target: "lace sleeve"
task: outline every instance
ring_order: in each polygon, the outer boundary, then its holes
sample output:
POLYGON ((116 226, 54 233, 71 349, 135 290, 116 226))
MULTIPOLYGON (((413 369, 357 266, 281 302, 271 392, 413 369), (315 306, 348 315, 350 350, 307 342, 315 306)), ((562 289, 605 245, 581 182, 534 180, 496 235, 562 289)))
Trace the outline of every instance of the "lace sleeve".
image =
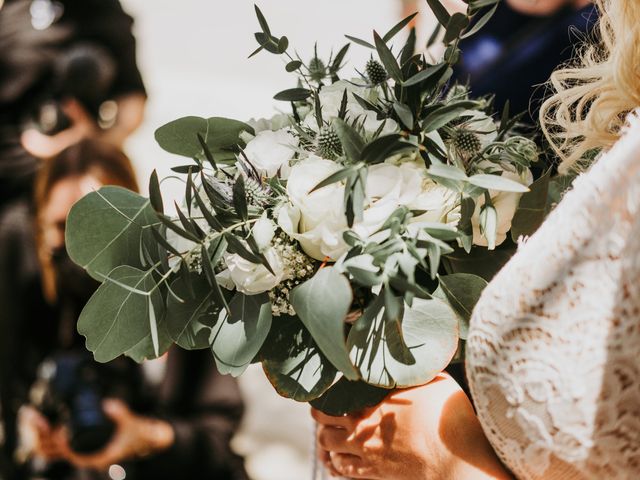
POLYGON ((474 312, 467 347, 467 369, 471 389, 485 433, 504 462, 519 479, 640 479, 640 117, 632 115, 627 130, 618 144, 587 173, 577 180, 574 187, 533 237, 527 242, 487 288, 474 312))

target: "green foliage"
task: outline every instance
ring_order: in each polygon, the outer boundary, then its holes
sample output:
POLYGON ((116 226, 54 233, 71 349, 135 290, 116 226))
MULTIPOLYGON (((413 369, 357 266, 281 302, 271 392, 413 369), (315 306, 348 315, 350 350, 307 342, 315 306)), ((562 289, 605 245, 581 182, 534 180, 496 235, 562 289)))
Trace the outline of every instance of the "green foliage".
MULTIPOLYGON (((256 54, 265 51, 281 57, 285 70, 297 76, 297 83, 273 97, 289 105, 292 114, 255 122, 256 130, 281 134, 285 125, 296 139, 291 161, 273 175, 248 148, 256 133, 248 123, 224 118, 183 117, 159 128, 154 135, 163 150, 192 160, 171 170, 185 178, 184 203, 174 205, 175 215, 162 197, 161 182, 155 170, 149 181, 149 199, 118 187, 105 187, 79 201, 68 218, 67 247, 72 258, 103 283, 84 310, 78 326, 99 362, 125 354, 138 361, 159 356, 174 343, 184 349, 209 349, 220 372, 238 376, 253 362, 260 362, 275 389, 286 398, 308 402, 327 413, 339 415, 375 405, 392 390, 427 383, 451 361, 461 340, 466 338, 472 310, 486 284, 515 251, 514 239, 534 232, 567 183, 546 174, 529 188, 502 175, 506 170, 523 174, 540 156, 536 145, 519 133, 518 118, 505 106, 499 124, 492 119, 492 98, 471 99, 467 85, 447 85, 460 54, 459 41, 476 33, 496 11, 496 0, 469 0, 467 12, 449 14, 438 0, 427 0, 441 25, 431 37, 429 45, 442 39, 446 49, 443 59, 434 63, 421 54, 414 29, 402 44, 393 44, 415 16, 408 16, 381 35, 375 31, 369 40, 346 36, 353 43, 372 51, 360 77, 330 91, 330 84, 339 81, 351 43, 322 59, 316 50, 308 63, 299 58, 286 36, 276 35, 257 5, 256 54), (307 193, 338 183, 344 192, 337 236, 349 248, 336 258, 305 255, 308 221, 300 217, 290 200, 286 169, 314 153, 338 166, 307 193), (368 192, 371 168, 384 163, 415 167, 421 195, 451 197, 433 208, 422 198, 416 205, 395 199, 390 204, 368 192), (522 194, 508 241, 496 247, 497 211, 492 204, 493 191, 522 194), (478 222, 493 251, 473 246, 473 222, 478 222), (379 204, 392 207, 373 219, 372 209, 379 204), (263 293, 246 295, 247 286, 263 293), (479 199, 485 200, 475 217, 479 199)), ((404 195, 404 178, 394 195, 404 195)))
POLYGON ((297 314, 304 325, 311 334, 322 352, 336 368, 342 372, 347 378, 353 380, 358 379, 358 373, 350 362, 344 334, 344 321, 348 314, 353 300, 353 295, 349 281, 333 267, 327 267, 320 270, 314 277, 295 289, 291 294, 291 302, 297 314))
POLYGON ((337 370, 327 359, 318 347, 312 336, 297 317, 286 316, 277 319, 277 328, 272 329, 260 353, 264 370, 268 378, 280 395, 299 401, 309 401, 319 397, 331 386, 337 374, 337 370))
POLYGON ((167 152, 191 158, 205 159, 205 151, 198 138, 200 135, 204 140, 210 152, 218 161, 228 161, 235 158, 231 153, 241 141, 239 136, 243 132, 253 133, 253 128, 243 122, 219 117, 214 117, 207 119, 191 116, 187 116, 171 122, 157 129, 155 133, 155 138, 159 145, 167 152))
POLYGON ((458 320, 455 312, 445 303, 437 299, 426 300, 415 299, 412 306, 404 309, 404 315, 401 322, 389 321, 381 311, 387 307, 385 302, 375 301, 355 324, 349 335, 348 342, 352 360, 367 383, 385 388, 401 388, 424 384, 430 381, 448 365, 457 348, 458 342, 458 320))
POLYGON ((269 333, 272 321, 271 306, 267 294, 249 296, 238 292, 229 304, 230 313, 217 323, 213 328, 213 341, 211 346, 218 369, 221 373, 239 376, 256 357, 269 333))
POLYGON ((482 292, 487 285, 487 281, 477 276, 470 274, 460 273, 458 274, 444 275, 439 277, 439 284, 438 289, 434 292, 434 296, 447 303, 457 315, 459 328, 459 336, 461 340, 466 340, 468 334, 469 324, 472 312, 482 292))
MULTIPOLYGON (((77 331, 87 339, 86 346, 94 355, 97 362, 108 362, 140 346, 140 344, 151 339, 153 332, 162 329, 159 325, 164 315, 164 304, 155 282, 150 274, 130 266, 123 265, 116 268, 109 274, 109 280, 101 285, 85 307, 79 319, 77 331), (152 310, 155 314, 151 315, 152 310)), ((155 356, 163 353, 157 347, 155 356)))
POLYGON ((74 205, 68 217, 67 229, 74 234, 67 235, 66 248, 71 258, 94 278, 101 281, 108 277, 111 271, 120 266, 125 265, 140 269, 146 268, 149 264, 141 254, 144 249, 152 261, 159 257, 156 243, 149 227, 158 223, 157 218, 148 199, 123 188, 108 186, 89 194, 74 205))
POLYGON ((339 416, 355 412, 359 412, 367 408, 375 406, 385 399, 389 395, 390 390, 370 385, 362 381, 350 381, 343 377, 320 397, 310 402, 313 407, 328 415, 339 416))
POLYGON ((551 171, 549 170, 529 187, 529 192, 525 193, 521 198, 515 215, 512 222, 511 237, 515 243, 519 237, 532 235, 542 223, 547 213, 547 202, 551 177, 551 171))

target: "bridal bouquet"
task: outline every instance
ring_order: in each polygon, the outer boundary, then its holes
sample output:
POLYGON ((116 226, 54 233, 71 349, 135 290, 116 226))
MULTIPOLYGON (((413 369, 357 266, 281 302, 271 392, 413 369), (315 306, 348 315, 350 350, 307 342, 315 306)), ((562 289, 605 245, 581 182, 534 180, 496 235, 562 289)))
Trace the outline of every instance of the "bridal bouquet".
POLYGON ((288 110, 269 119, 244 122, 223 118, 183 117, 158 129, 155 137, 162 148, 192 161, 173 169, 185 183, 184 203, 175 206, 176 216, 168 215, 157 174, 151 176, 148 199, 119 187, 105 187, 85 197, 73 209, 66 224, 69 255, 102 284, 81 314, 78 327, 98 361, 109 361, 123 354, 140 361, 161 355, 174 343, 185 349, 210 349, 220 372, 238 376, 252 363, 259 362, 278 393, 337 415, 379 402, 390 389, 425 384, 461 353, 470 313, 486 281, 501 263, 501 246, 533 231, 541 220, 546 193, 543 185, 533 184, 529 166, 539 158, 535 143, 516 134, 517 122, 506 109, 496 121, 489 98, 472 98, 465 85, 449 85, 461 37, 473 35, 495 10, 496 0, 470 0, 468 12, 449 15, 436 0, 428 1, 444 28, 445 55, 439 62, 417 53, 414 30, 399 50, 390 44, 414 17, 408 17, 382 36, 375 32, 369 41, 350 37, 351 42, 371 50, 371 59, 354 75, 342 76, 349 44, 326 60, 316 54, 306 63, 293 53, 286 36, 276 36, 256 6, 261 31, 255 34, 260 48, 284 59, 284 68, 297 76, 297 87, 276 94, 288 110), (483 17, 470 28, 470 20, 480 12, 483 17))

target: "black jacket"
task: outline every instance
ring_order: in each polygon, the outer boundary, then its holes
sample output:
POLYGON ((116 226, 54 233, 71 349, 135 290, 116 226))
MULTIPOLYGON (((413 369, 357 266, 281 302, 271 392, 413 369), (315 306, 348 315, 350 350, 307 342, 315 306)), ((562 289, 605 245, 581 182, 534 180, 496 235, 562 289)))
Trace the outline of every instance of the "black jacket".
MULTIPOLYGON (((164 378, 158 386, 145 381, 141 367, 128 359, 121 358, 100 368, 106 383, 105 395, 121 397, 136 413, 165 419, 174 427, 176 442, 169 450, 158 455, 123 465, 127 471, 127 479, 177 479, 246 480, 242 459, 232 452, 229 445, 243 415, 243 405, 237 383, 232 377, 219 375, 209 350, 190 352, 174 349, 169 352, 164 378)), ((0 450, 5 454, 0 459, 0 479, 5 480, 20 480, 29 478, 25 468, 10 461, 16 448, 16 415, 19 408, 28 402, 28 392, 35 379, 38 365, 47 357, 62 350, 67 351, 84 350, 84 341, 67 322, 61 322, 60 310, 48 306, 42 296, 33 238, 32 216, 26 201, 11 205, 0 218, 0 403, 6 438, 0 450)), ((64 480, 109 478, 103 475, 67 469, 64 480)))

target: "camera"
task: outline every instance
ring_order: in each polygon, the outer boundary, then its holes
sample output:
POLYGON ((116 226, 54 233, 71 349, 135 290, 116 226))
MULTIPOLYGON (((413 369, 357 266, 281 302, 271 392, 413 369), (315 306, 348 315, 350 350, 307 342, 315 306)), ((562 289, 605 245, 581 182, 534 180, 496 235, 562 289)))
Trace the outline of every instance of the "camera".
POLYGON ((88 354, 78 353, 63 353, 45 360, 38 369, 38 376, 31 390, 31 402, 46 418, 53 425, 66 427, 69 437, 70 448, 79 453, 90 453, 98 451, 105 447, 113 435, 115 427, 112 421, 104 414, 102 406, 103 395, 98 366, 88 354))
POLYGON ((61 102, 66 99, 76 99, 94 118, 99 119, 100 106, 108 96, 117 73, 116 63, 109 52, 101 46, 91 43, 82 42, 72 46, 54 58, 47 84, 46 94, 41 99, 32 115, 31 122, 43 133, 47 135, 53 135, 70 127, 71 123, 62 109, 61 102))

